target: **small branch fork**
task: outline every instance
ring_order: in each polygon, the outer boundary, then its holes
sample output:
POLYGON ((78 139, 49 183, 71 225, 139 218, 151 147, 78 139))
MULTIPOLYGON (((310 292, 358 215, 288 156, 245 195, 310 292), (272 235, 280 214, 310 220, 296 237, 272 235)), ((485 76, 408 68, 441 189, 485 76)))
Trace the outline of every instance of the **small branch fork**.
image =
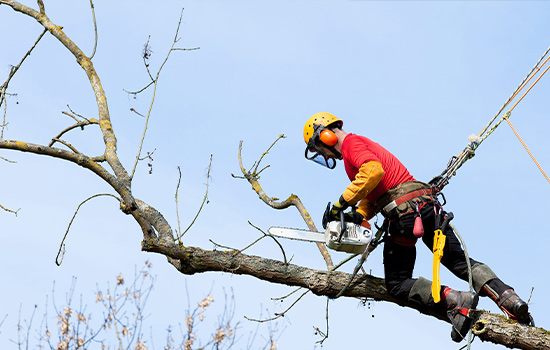
POLYGON ((0 209, 4 210, 4 211, 12 213, 16 215, 16 217, 20 209, 14 210, 10 210, 12 209, 7 208, 0 204, 0 209))
POLYGON ((283 247, 280 243, 273 235, 265 233, 263 230, 258 227, 254 225, 249 221, 248 220, 249 225, 261 232, 264 235, 248 245, 244 248, 238 250, 234 248, 222 245, 217 243, 210 239, 210 242, 214 244, 215 246, 234 251, 234 254, 242 253, 242 252, 251 247, 257 243, 261 240, 266 237, 269 237, 273 239, 279 247, 281 249, 284 261, 284 265, 290 263, 290 260, 287 260, 286 254, 283 247))
POLYGON ((68 147, 76 153, 80 153, 76 149, 66 142, 61 139, 64 134, 76 128, 81 128, 83 131, 85 126, 92 125, 94 124, 99 125, 99 123, 95 118, 90 119, 78 120, 73 114, 66 112, 62 112, 62 113, 70 116, 78 122, 70 126, 61 131, 57 136, 53 137, 51 142, 48 145, 48 147, 52 147, 57 142, 61 143, 68 147))
MULTIPOLYGON (((132 91, 134 92, 123 90, 130 94, 136 95, 146 90, 148 87, 153 86, 152 96, 148 111, 145 117, 146 119, 142 136, 130 178, 134 176, 138 163, 140 159, 143 145, 148 126, 149 120, 155 99, 157 86, 160 74, 162 70, 169 58, 171 53, 174 51, 183 50, 196 50, 200 49, 199 47, 190 49, 176 48, 175 45, 179 42, 180 38, 178 37, 183 15, 184 9, 182 9, 172 45, 165 58, 158 70, 154 78, 150 71, 148 60, 152 53, 149 44, 150 37, 147 41, 142 55, 145 67, 151 81, 143 88, 137 91, 132 91)), ((131 110, 141 116, 143 116, 132 108, 131 110)))
MULTIPOLYGON (((4 131, 5 127, 7 126, 6 119, 7 105, 6 96, 10 96, 14 95, 7 92, 8 86, 11 80, 27 57, 29 57, 31 53, 45 34, 47 31, 47 29, 44 29, 30 49, 27 52, 16 66, 12 66, 9 74, 7 79, 0 87, 0 109, 4 104, 3 119, 0 134, 0 139, 3 139, 4 131)), ((42 7, 43 10, 43 4, 42 7)))
MULTIPOLYGON (((309 229, 313 231, 317 231, 314 223, 298 196, 291 194, 285 201, 277 201, 277 198, 267 196, 263 190, 259 182, 259 174, 269 167, 268 165, 258 171, 260 164, 263 159, 269 152, 276 142, 285 137, 284 135, 280 135, 252 166, 250 170, 247 171, 244 167, 242 161, 242 146, 243 142, 241 139, 239 146, 239 151, 238 156, 240 168, 243 176, 236 176, 232 174, 233 177, 238 178, 244 178, 251 184, 253 189, 264 203, 275 209, 285 209, 291 206, 295 206, 304 220, 309 229)), ((317 246, 323 257, 329 270, 333 267, 333 263, 327 248, 321 243, 317 243, 317 246)))
MULTIPOLYGON (((307 289, 304 293, 299 296, 286 310, 280 313, 275 313, 274 317, 267 319, 262 319, 262 320, 245 317, 248 320, 261 323, 266 322, 272 321, 284 316, 292 307, 296 305, 298 301, 304 297, 307 293, 312 291, 311 289, 307 289)), ((332 272, 337 270, 337 269, 357 256, 359 255, 357 254, 349 256, 336 265, 328 270, 332 272)), ((324 338, 318 342, 321 343, 328 337, 328 300, 327 299, 326 315, 327 323, 326 327, 327 331, 323 332, 316 328, 317 332, 324 338)), ((272 298, 272 300, 278 300, 282 301, 302 289, 304 287, 299 287, 285 296, 276 298, 272 298)))
POLYGON ((180 184, 181 176, 181 171, 179 166, 178 169, 179 175, 178 182, 175 196, 176 206, 176 212, 178 224, 178 234, 177 238, 176 238, 180 245, 182 244, 181 238, 185 235, 194 224, 197 219, 203 208, 205 203, 208 203, 208 192, 209 186, 210 174, 212 163, 212 155, 211 155, 206 177, 207 182, 206 183, 206 189, 204 197, 202 202, 195 216, 187 228, 181 233, 179 214, 178 207, 178 192, 180 184))

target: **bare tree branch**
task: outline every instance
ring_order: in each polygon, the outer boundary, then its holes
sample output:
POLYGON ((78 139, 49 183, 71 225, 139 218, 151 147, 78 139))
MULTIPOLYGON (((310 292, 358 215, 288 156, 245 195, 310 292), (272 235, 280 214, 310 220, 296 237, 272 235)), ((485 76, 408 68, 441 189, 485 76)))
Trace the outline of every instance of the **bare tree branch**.
POLYGON ((82 154, 71 152, 56 148, 28 143, 20 141, 4 140, 0 140, 0 149, 6 149, 32 153, 40 155, 44 155, 66 160, 77 164, 93 172, 105 181, 120 195, 123 200, 121 208, 125 213, 130 214, 134 217, 140 226, 146 238, 152 238, 154 234, 153 228, 138 207, 137 200, 131 194, 128 188, 117 178, 96 162, 94 159, 82 154))
POLYGON ((40 13, 13 0, 1 0, 0 2, 10 6, 16 11, 27 15, 33 18, 37 21, 65 46, 75 57, 78 63, 86 73, 96 97, 96 101, 99 114, 99 124, 103 135, 105 146, 105 159, 113 170, 116 176, 124 185, 129 190, 131 186, 128 174, 120 162, 117 155, 117 142, 110 119, 106 96, 99 78, 95 70, 91 61, 73 41, 68 38, 60 26, 54 24, 50 20, 44 13, 40 13))
MULTIPOLYGON (((209 183, 211 167, 212 163, 212 155, 211 155, 207 173, 206 178, 207 178, 206 187, 206 191, 201 204, 195 216, 189 225, 186 230, 179 234, 177 238, 178 241, 181 241, 181 239, 189 230, 193 225, 198 217, 203 208, 204 204, 207 202, 208 196, 209 183)), ((178 217, 178 225, 179 223, 179 215, 178 217)), ((179 181, 178 184, 179 186, 179 181)))
POLYGON ((10 210, 12 209, 7 208, 0 204, 0 209, 4 210, 4 211, 12 213, 16 215, 16 217, 20 209, 14 210, 10 210))
POLYGON ((101 196, 110 196, 114 198, 119 202, 121 202, 121 199, 111 194, 96 194, 86 199, 78 205, 78 206, 69 224, 61 242, 60 245, 56 258, 56 262, 57 266, 60 266, 62 262, 64 256, 65 250, 65 245, 64 243, 67 236, 69 232, 71 226, 81 206, 90 200, 101 196))
POLYGON ((244 316, 247 320, 261 323, 273 321, 281 317, 284 317, 285 314, 303 298, 306 294, 310 292, 311 291, 307 290, 299 296, 287 309, 280 313, 275 313, 275 316, 267 319, 262 319, 262 320, 250 318, 246 316, 244 316))
MULTIPOLYGON (((240 167, 245 179, 252 185, 252 187, 262 201, 275 209, 285 209, 292 205, 296 207, 309 229, 313 231, 317 231, 314 223, 298 196, 292 194, 285 200, 281 202, 274 198, 267 196, 263 190, 259 182, 259 175, 265 168, 265 167, 258 172, 257 170, 263 158, 275 144, 280 139, 284 138, 284 135, 280 135, 272 144, 261 156, 259 160, 255 162, 250 171, 246 171, 243 165, 241 153, 242 153, 242 140, 240 143, 238 157, 240 167)), ((333 267, 333 263, 329 253, 324 244, 320 243, 316 243, 316 244, 324 259, 329 270, 333 267)))
POLYGON ((96 52, 97 45, 98 39, 97 23, 96 20, 94 5, 92 0, 90 0, 90 3, 92 14, 94 26, 94 31, 95 35, 94 46, 92 53, 90 56, 90 60, 93 58, 96 52))
MULTIPOLYGON (((237 252, 208 251, 195 247, 182 247, 162 245, 152 245, 147 242, 143 242, 143 250, 162 254, 180 263, 174 265, 183 274, 191 275, 198 273, 217 271, 230 273, 238 275, 249 275, 268 282, 306 288, 316 295, 334 298, 342 289, 349 279, 350 274, 341 272, 316 270, 261 257, 245 255, 237 252)), ((511 348, 526 349, 550 349, 550 336, 546 330, 521 324, 516 321, 509 320, 500 315, 492 314, 483 310, 477 310, 474 317, 474 332, 481 340, 504 345, 511 348)), ((416 309, 421 313, 432 316, 442 321, 449 322, 447 317, 422 308, 415 304, 395 299, 388 294, 383 279, 369 275, 362 275, 356 277, 342 296, 358 298, 368 298, 373 300, 391 302, 401 306, 416 309)))
MULTIPOLYGON (((182 9, 178 23, 174 39, 171 47, 166 56, 164 60, 160 66, 156 74, 155 78, 153 78, 149 71, 149 68, 147 62, 145 65, 148 73, 153 82, 153 89, 152 96, 150 104, 149 109, 146 116, 146 120, 140 144, 131 174, 130 179, 134 176, 139 159, 141 155, 141 151, 148 126, 149 120, 155 99, 157 86, 159 77, 162 70, 169 58, 173 50, 174 52, 174 47, 178 41, 179 31, 183 16, 184 9, 182 9)), ((145 53, 143 56, 145 61, 147 56, 145 53)), ((147 45, 145 50, 147 50, 149 39, 147 45)), ((142 92, 145 88, 141 90, 142 92)))
MULTIPOLYGON (((99 124, 97 120, 92 118, 93 119, 88 120, 84 120, 79 122, 78 123, 68 127, 59 133, 56 137, 52 138, 52 140, 48 145, 48 147, 52 147, 55 143, 56 142, 61 142, 60 140, 63 135, 68 132, 74 129, 79 127, 83 130, 84 126, 95 124, 99 124)), ((69 113, 65 112, 63 113, 69 115, 71 115, 69 113)))
POLYGON ((41 14, 45 14, 45 9, 44 5, 43 0, 37 0, 37 1, 40 11, 41 14))
POLYGON ((39 36, 35 42, 23 57, 20 62, 16 66, 12 66, 9 74, 7 79, 0 87, 0 106, 4 105, 3 121, 1 129, 0 138, 1 140, 3 137, 4 129, 7 124, 5 119, 6 113, 6 104, 5 95, 11 95, 7 93, 7 89, 10 82, 13 77, 19 69, 27 57, 29 57, 31 53, 48 30, 45 29, 39 36))

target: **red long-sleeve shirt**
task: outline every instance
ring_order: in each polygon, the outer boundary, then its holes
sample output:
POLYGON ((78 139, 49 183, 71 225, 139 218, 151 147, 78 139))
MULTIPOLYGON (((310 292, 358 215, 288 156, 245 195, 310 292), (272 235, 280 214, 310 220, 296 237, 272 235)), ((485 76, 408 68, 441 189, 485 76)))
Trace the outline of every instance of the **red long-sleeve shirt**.
POLYGON ((351 182, 354 181, 361 165, 367 162, 372 161, 380 162, 385 173, 378 184, 366 197, 369 202, 374 203, 374 201, 389 189, 406 182, 415 180, 404 165, 391 153, 377 143, 363 136, 357 135, 352 133, 348 133, 343 141, 341 149, 346 172, 351 182))

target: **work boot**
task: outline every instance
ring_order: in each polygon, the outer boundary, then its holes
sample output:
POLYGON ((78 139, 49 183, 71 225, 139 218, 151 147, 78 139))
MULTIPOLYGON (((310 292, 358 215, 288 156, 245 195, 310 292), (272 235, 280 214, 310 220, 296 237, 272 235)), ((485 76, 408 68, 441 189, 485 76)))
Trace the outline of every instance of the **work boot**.
POLYGON ((506 290, 499 295, 491 288, 486 283, 480 291, 481 295, 488 296, 497 304, 502 311, 512 319, 516 320, 521 323, 529 325, 529 324, 534 325, 534 321, 528 311, 528 304, 519 297, 512 288, 506 290))
POLYGON ((479 295, 473 292, 464 292, 452 290, 451 288, 446 287, 442 293, 442 299, 443 305, 447 311, 447 314, 451 321, 452 325, 451 337, 453 341, 458 342, 462 341, 472 326, 472 320, 469 312, 477 306, 479 295))

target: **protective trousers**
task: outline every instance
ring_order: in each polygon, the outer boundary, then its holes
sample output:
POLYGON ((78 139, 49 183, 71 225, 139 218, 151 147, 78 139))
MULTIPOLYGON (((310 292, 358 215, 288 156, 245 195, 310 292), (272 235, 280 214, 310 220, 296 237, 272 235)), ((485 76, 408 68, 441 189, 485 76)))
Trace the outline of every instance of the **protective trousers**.
MULTIPOLYGON (((431 281, 421 277, 417 279, 412 278, 416 255, 416 239, 413 234, 413 229, 415 218, 415 212, 401 215, 390 222, 388 230, 389 235, 385 241, 383 255, 384 259, 385 279, 386 286, 389 294, 396 298, 414 303, 420 307, 424 307, 435 310, 439 310, 440 306, 434 303, 431 293, 431 281)), ((446 241, 441 264, 459 278, 468 282, 468 268, 464 252, 459 241, 449 225, 443 233, 446 237, 446 241)), ((502 282, 487 265, 470 258, 470 263, 472 270, 472 276, 474 288, 478 293, 486 283, 500 295, 504 290, 512 288, 502 282)), ((432 250, 435 226, 435 216, 434 205, 438 205, 436 201, 429 201, 424 203, 420 211, 425 233, 421 239, 429 250, 432 250)), ((446 215, 443 211, 440 215, 446 215)))

